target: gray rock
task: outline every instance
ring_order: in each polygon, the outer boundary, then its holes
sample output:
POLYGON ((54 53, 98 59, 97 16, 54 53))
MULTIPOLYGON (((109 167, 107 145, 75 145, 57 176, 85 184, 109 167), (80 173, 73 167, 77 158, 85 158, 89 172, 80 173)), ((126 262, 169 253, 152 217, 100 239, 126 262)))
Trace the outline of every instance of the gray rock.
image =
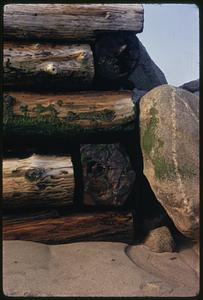
POLYGON ((183 89, 184 89, 192 93, 199 92, 199 79, 195 80, 185 83, 184 84, 179 87, 183 89))
POLYGON ((81 146, 80 150, 81 154, 81 159, 83 171, 84 191, 84 204, 91 205, 107 205, 120 206, 124 204, 128 197, 132 189, 135 178, 135 173, 132 167, 129 159, 126 152, 124 150, 119 144, 87 144, 81 146))
POLYGON ((199 221, 199 118, 199 98, 187 91, 167 85, 163 85, 152 90, 143 97, 140 102, 140 122, 141 142, 144 164, 144 173, 148 180, 156 196, 171 218, 178 229, 186 236, 194 239, 198 239, 199 221))
POLYGON ((151 231, 145 240, 144 245, 148 247, 151 251, 159 253, 166 252, 173 252, 175 248, 175 246, 173 238, 169 230, 166 226, 161 226, 163 227, 159 227, 151 231))
POLYGON ((137 66, 129 77, 128 80, 133 83, 134 87, 140 90, 146 90, 148 91, 157 86, 168 83, 165 77, 165 76, 158 66, 156 65, 150 57, 145 48, 139 40, 139 42, 140 56, 139 61, 137 66))
POLYGON ((149 91, 144 90, 140 90, 136 88, 134 88, 133 91, 133 101, 135 104, 140 102, 138 101, 140 101, 141 97, 142 97, 149 91))

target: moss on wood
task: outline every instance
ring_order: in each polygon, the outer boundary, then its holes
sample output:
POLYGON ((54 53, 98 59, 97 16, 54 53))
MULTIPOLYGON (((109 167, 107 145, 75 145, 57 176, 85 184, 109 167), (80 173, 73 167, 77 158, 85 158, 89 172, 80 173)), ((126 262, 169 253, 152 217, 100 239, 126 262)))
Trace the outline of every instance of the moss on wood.
POLYGON ((13 107, 16 101, 17 100, 13 97, 9 95, 4 95, 3 107, 4 113, 4 120, 6 121, 7 119, 12 117, 13 115, 13 107))
POLYGON ((52 104, 37 103, 30 106, 22 101, 16 103, 16 99, 9 95, 5 95, 4 100, 3 131, 4 137, 10 139, 14 138, 15 140, 24 136, 35 139, 41 137, 39 138, 53 137, 65 140, 70 138, 76 140, 80 139, 81 136, 84 142, 84 137, 91 138, 99 134, 103 135, 120 134, 124 135, 126 133, 132 132, 135 128, 134 120, 130 117, 123 118, 120 122, 115 119, 116 113, 110 109, 102 109, 98 111, 83 112, 66 111, 67 117, 59 117, 60 113, 64 114, 65 108, 60 109, 64 104, 63 100, 59 98, 57 101, 52 104), (86 120, 86 123, 81 121, 86 120), (15 114, 14 111, 14 106, 15 108, 15 114))
POLYGON ((111 110, 107 109, 106 109, 99 111, 87 112, 83 112, 77 113, 71 111, 69 112, 68 113, 66 118, 68 121, 83 120, 81 119, 86 120, 84 119, 95 121, 104 121, 108 122, 112 121, 115 117, 115 112, 111 110))
POLYGON ((111 127, 103 127, 96 123, 88 127, 85 127, 79 124, 73 123, 59 118, 54 115, 49 115, 47 116, 38 114, 40 115, 32 119, 29 115, 15 116, 9 117, 4 115, 3 122, 3 132, 5 136, 10 135, 8 136, 17 135, 33 136, 33 138, 36 136, 46 137, 49 136, 54 138, 55 137, 71 138, 74 137, 78 138, 81 136, 95 135, 96 137, 98 133, 106 134, 104 133, 122 133, 129 132, 134 130, 134 122, 130 121, 123 122, 123 124, 117 125, 113 125, 113 123, 111 127))
POLYGON ((34 111, 36 112, 38 116, 43 113, 48 112, 50 112, 50 116, 53 117, 57 117, 58 113, 57 109, 55 108, 54 104, 49 104, 48 106, 44 106, 40 104, 38 104, 33 108, 33 112, 34 111))
POLYGON ((61 107, 64 103, 63 100, 59 99, 57 102, 57 105, 61 107))

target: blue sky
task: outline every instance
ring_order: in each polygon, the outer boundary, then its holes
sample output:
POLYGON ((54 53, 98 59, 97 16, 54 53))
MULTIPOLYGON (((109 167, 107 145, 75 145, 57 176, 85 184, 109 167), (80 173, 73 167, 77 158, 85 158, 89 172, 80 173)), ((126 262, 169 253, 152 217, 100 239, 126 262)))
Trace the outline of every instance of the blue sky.
POLYGON ((169 84, 177 86, 189 81, 199 78, 199 10, 197 6, 193 4, 144 4, 144 29, 142 33, 138 34, 138 37, 146 48, 153 61, 161 68, 164 73, 169 84))

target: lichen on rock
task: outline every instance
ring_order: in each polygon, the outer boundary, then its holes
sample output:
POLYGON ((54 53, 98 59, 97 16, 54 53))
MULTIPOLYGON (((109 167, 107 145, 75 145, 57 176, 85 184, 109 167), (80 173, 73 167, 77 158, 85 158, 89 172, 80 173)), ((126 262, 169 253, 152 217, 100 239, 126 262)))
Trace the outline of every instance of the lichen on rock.
POLYGON ((199 221, 199 212, 198 208, 199 202, 199 121, 198 117, 199 103, 198 97, 187 91, 167 85, 163 85, 153 89, 142 97, 140 103, 140 125, 141 145, 144 163, 144 173, 148 180, 157 198, 165 209, 179 230, 187 236, 196 239, 198 235, 199 221))

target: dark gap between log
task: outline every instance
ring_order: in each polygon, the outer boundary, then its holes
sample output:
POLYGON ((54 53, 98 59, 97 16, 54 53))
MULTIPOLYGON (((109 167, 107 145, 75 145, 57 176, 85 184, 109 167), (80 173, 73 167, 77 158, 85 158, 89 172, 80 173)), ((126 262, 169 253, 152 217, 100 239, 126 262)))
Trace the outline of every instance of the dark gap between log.
POLYGON ((80 210, 83 206, 84 189, 83 178, 83 173, 81 161, 80 149, 80 145, 78 144, 74 146, 72 154, 72 160, 74 173, 75 185, 74 193, 73 206, 79 208, 80 210))
POLYGON ((172 220, 167 213, 163 206, 160 204, 151 188, 151 187, 147 179, 143 173, 143 157, 140 143, 139 110, 139 102, 135 102, 137 112, 135 122, 134 138, 131 136, 127 137, 123 144, 129 156, 131 162, 136 174, 136 178, 134 186, 127 203, 127 206, 131 208, 132 212, 133 219, 134 239, 138 241, 143 241, 145 237, 149 232, 151 230, 157 227, 164 226, 168 226, 172 233, 179 234, 172 220))
POLYGON ((110 90, 127 89, 132 90, 134 87, 130 81, 128 81, 128 77, 133 71, 137 65, 139 60, 139 43, 137 38, 134 32, 130 31, 119 31, 117 32, 110 31, 106 32, 98 32, 96 38, 95 42, 91 44, 91 48, 93 53, 95 70, 95 75, 93 85, 96 89, 101 90, 110 90))
POLYGON ((34 154, 45 155, 59 155, 57 156, 70 155, 74 150, 74 145, 67 145, 67 143, 63 143, 57 144, 54 142, 52 142, 52 145, 43 143, 37 147, 36 145, 18 144, 7 144, 6 146, 4 142, 3 147, 3 158, 16 158, 14 157, 21 158, 27 158, 34 154))
POLYGON ((87 134, 78 134, 67 137, 58 136, 50 137, 41 135, 36 133, 34 136, 28 135, 25 136, 24 133, 19 131, 16 135, 14 132, 8 130, 5 135, 3 132, 3 151, 4 155, 9 155, 9 150, 11 153, 11 149, 16 149, 17 153, 20 148, 23 152, 27 152, 26 148, 36 149, 37 153, 50 153, 51 149, 53 149, 52 153, 59 153, 63 151, 64 147, 66 147, 69 154, 71 151, 72 147, 71 145, 79 142, 85 144, 105 144, 123 142, 128 138, 132 137, 133 128, 128 130, 127 125, 123 125, 123 131, 114 132, 113 134, 109 132, 98 132, 87 134), (68 149, 67 146, 67 141, 68 143, 68 149), (126 126, 126 131, 124 130, 126 126))

